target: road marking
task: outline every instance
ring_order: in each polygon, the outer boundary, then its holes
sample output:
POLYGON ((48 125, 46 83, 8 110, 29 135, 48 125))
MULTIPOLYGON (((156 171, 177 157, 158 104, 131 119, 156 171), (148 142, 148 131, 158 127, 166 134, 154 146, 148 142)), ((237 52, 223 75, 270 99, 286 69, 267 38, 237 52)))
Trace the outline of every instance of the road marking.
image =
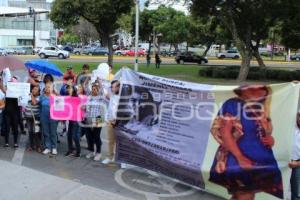
POLYGON ((24 156, 25 149, 26 147, 27 137, 24 136, 26 135, 21 134, 19 144, 19 148, 18 148, 15 150, 14 155, 12 159, 12 163, 19 165, 22 165, 23 160, 24 156))
POLYGON ((152 182, 148 182, 143 180, 137 179, 131 180, 137 183, 156 188, 159 188, 164 190, 170 192, 170 194, 160 194, 152 192, 148 192, 135 188, 132 186, 126 183, 123 179, 123 173, 127 171, 129 169, 119 169, 115 174, 115 180, 118 184, 127 189, 133 192, 144 195, 145 196, 147 200, 158 200, 161 198, 168 198, 186 196, 194 194, 197 190, 192 188, 183 192, 179 192, 174 189, 175 185, 179 182, 177 181, 173 182, 173 180, 171 179, 160 179, 158 174, 154 172, 154 173, 149 174, 148 172, 150 171, 146 170, 145 169, 145 173, 147 173, 151 176, 151 174, 154 174, 156 179, 154 179, 160 183, 156 184, 152 182))

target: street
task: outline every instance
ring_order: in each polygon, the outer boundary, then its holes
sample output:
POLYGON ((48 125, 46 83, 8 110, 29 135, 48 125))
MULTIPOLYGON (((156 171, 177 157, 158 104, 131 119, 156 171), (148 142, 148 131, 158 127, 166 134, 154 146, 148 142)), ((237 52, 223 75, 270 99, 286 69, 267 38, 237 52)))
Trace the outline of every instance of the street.
MULTIPOLYGON (((0 183, 1 187, 0 199, 40 199, 42 195, 44 200, 49 199, 77 200, 78 199, 100 199, 111 200, 115 199, 126 200, 147 200, 172 199, 183 200, 187 199, 192 200, 217 200, 221 199, 209 194, 182 184, 166 177, 140 168, 132 167, 124 169, 120 169, 119 164, 111 164, 106 166, 98 162, 86 159, 84 156, 87 152, 84 148, 83 152, 83 156, 79 159, 72 157, 64 157, 64 154, 67 150, 66 137, 60 137, 61 142, 58 148, 59 153, 58 156, 45 156, 39 153, 26 151, 27 136, 21 134, 20 141, 20 148, 16 150, 10 147, 5 149, 2 139, 0 143, 0 169, 2 174, 0 183)), ((101 134, 103 139, 102 154, 102 158, 106 154, 107 144, 105 129, 101 134)), ((82 148, 86 147, 86 142, 84 136, 81 142, 82 148)))
MULTIPOLYGON (((99 56, 71 55, 70 59, 65 59, 49 58, 50 61, 54 61, 73 62, 96 62, 98 63, 107 62, 107 58, 104 56, 99 56)), ((295 69, 299 69, 300 67, 300 62, 292 61, 294 62, 276 61, 265 61, 266 66, 269 67, 288 68, 295 69)), ((221 60, 214 57, 209 57, 208 60, 208 65, 226 65, 230 66, 234 65, 238 66, 242 63, 241 62, 240 60, 226 59, 221 59, 221 60)), ((114 62, 119 63, 134 63, 134 57, 116 56, 114 56, 114 62)), ((18 58, 23 61, 26 61, 34 59, 38 59, 40 58, 36 55, 19 55, 18 58)), ((162 57, 162 64, 176 64, 174 58, 166 57, 162 57)), ((139 59, 139 63, 146 63, 146 58, 144 57, 140 57, 139 59)), ((257 62, 253 60, 251 63, 251 66, 258 66, 257 62)), ((154 59, 152 59, 152 64, 154 61, 154 59)))

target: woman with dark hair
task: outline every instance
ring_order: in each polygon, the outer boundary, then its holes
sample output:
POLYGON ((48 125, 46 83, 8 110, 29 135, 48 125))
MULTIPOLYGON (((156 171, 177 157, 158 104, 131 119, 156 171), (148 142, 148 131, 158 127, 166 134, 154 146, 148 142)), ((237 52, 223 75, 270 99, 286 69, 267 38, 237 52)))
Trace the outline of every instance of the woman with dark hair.
MULTIPOLYGON (((80 157, 81 153, 80 140, 81 134, 79 124, 77 121, 74 121, 70 120, 69 122, 67 135, 68 141, 68 150, 65 155, 66 156, 73 155, 76 157, 80 157), (76 148, 76 152, 74 153, 73 145, 73 141, 74 141, 76 148)), ((68 96, 74 97, 78 97, 75 87, 70 85, 67 85, 66 89, 68 94, 68 96)))
POLYGON ((44 155, 51 153, 54 155, 57 155, 57 121, 50 118, 50 98, 53 94, 54 96, 53 84, 49 83, 48 82, 45 86, 44 93, 41 95, 40 100, 40 116, 42 128, 42 134, 44 139, 45 149, 43 152, 44 155))
POLYGON ((45 85, 49 83, 52 84, 54 83, 54 79, 52 75, 50 74, 46 74, 43 79, 43 80, 40 84, 40 90, 42 95, 44 92, 45 85))
POLYGON ((28 104, 25 108, 24 116, 25 116, 27 126, 29 135, 29 146, 27 150, 29 151, 36 150, 37 152, 41 152, 41 144, 40 119, 39 121, 40 116, 39 109, 40 109, 39 104, 39 95, 40 91, 38 86, 33 86, 31 90, 31 98, 28 103, 28 104))
POLYGON ((239 200, 251 200, 255 199, 255 194, 259 192, 265 192, 282 199, 283 193, 282 176, 272 150, 274 144, 274 140, 271 134, 273 130, 272 123, 270 116, 271 92, 271 88, 261 85, 256 86, 242 86, 233 91, 238 96, 228 100, 224 103, 212 125, 211 132, 215 139, 220 145, 217 151, 210 173, 210 181, 227 188, 228 192, 232 195, 232 199, 239 200))
POLYGON ((104 123, 103 115, 104 117, 104 98, 105 100, 103 89, 101 84, 97 83, 93 83, 92 88, 91 94, 88 97, 86 105, 85 120, 85 124, 86 128, 85 128, 87 139, 89 153, 86 156, 87 159, 94 157, 94 161, 99 161, 101 158, 101 149, 102 143, 100 135, 101 134, 102 124, 102 120, 104 123), (95 150, 94 152, 95 148, 94 146, 96 146, 96 152, 95 150))

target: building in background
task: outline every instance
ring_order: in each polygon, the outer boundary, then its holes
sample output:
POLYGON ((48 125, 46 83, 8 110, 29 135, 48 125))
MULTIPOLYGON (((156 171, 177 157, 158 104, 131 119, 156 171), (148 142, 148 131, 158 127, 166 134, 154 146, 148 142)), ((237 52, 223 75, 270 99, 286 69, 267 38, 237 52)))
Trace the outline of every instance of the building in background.
POLYGON ((40 47, 48 46, 56 43, 56 31, 53 25, 48 16, 48 12, 50 12, 51 7, 51 3, 44 0, 1 0, 0 3, 0 46, 5 48, 10 47, 17 47, 32 46, 33 42, 33 16, 29 16, 29 7, 33 7, 36 12, 35 46, 40 47), (7 13, 7 15, 4 14, 7 13))

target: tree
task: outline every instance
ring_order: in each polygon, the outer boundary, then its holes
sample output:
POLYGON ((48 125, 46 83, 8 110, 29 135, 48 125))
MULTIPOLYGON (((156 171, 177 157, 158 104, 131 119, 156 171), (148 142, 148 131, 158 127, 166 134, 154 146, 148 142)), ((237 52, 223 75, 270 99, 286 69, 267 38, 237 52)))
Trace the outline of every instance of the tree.
POLYGON ((149 46, 148 53, 150 53, 154 34, 162 33, 161 41, 168 43, 175 46, 178 44, 187 40, 189 36, 191 23, 190 23, 189 19, 183 12, 177 11, 175 9, 161 5, 156 10, 152 10, 144 9, 140 16, 140 35, 141 39, 149 42, 149 46))
POLYGON ((55 23, 56 26, 64 28, 69 26, 78 24, 81 17, 88 21, 94 26, 98 33, 104 46, 108 46, 109 52, 108 61, 109 65, 113 63, 113 47, 112 36, 119 27, 118 20, 122 15, 130 12, 134 4, 134 0, 55 0, 53 4, 52 9, 50 15, 51 20, 55 23))
POLYGON ((61 44, 76 43, 80 42, 80 38, 74 33, 69 31, 65 31, 63 35, 59 40, 59 41, 61 44))
POLYGON ((80 38, 81 42, 82 43, 86 45, 87 44, 91 41, 94 41, 99 40, 99 35, 97 31, 93 25, 89 22, 82 18, 80 18, 79 23, 76 25, 72 27, 72 31, 80 38))
POLYGON ((213 16, 217 17, 231 34, 236 46, 240 52, 242 57, 241 68, 237 80, 242 81, 246 80, 249 70, 252 55, 259 56, 258 49, 261 40, 268 37, 268 30, 275 25, 277 20, 281 19, 284 14, 281 10, 286 5, 286 1, 276 0, 271 1, 269 0, 255 0, 257 1, 249 0, 238 1, 210 0, 191 0, 191 11, 194 16, 213 16))
POLYGON ((300 48, 300 23, 299 25, 300 17, 300 6, 298 1, 296 0, 287 0, 288 2, 288 7, 285 7, 286 10, 288 10, 289 16, 285 18, 281 21, 281 24, 279 30, 280 35, 282 44, 289 48, 296 50, 300 48))
MULTIPOLYGON (((149 44, 148 53, 149 55, 151 51, 152 39, 153 34, 154 30, 154 27, 159 23, 154 20, 155 18, 156 12, 157 11, 153 10, 144 9, 144 10, 140 15, 140 23, 139 27, 140 39, 148 42, 149 44)), ((135 26, 134 21, 133 19, 132 22, 132 26, 135 26)))
POLYGON ((189 17, 187 16, 182 12, 176 11, 176 10, 172 8, 161 7, 157 10, 158 14, 157 16, 162 15, 164 15, 164 20, 160 23, 155 26, 154 25, 154 30, 158 33, 162 33, 162 41, 168 43, 172 46, 173 44, 176 48, 180 43, 185 42, 187 42, 190 34, 191 24, 189 17))
POLYGON ((210 17, 196 17, 198 18, 189 17, 191 22, 190 32, 188 42, 191 45, 197 45, 201 44, 206 46, 206 50, 203 52, 202 56, 206 56, 212 44, 226 44, 231 43, 232 39, 231 35, 222 26, 217 18, 213 16, 208 16, 210 17))

